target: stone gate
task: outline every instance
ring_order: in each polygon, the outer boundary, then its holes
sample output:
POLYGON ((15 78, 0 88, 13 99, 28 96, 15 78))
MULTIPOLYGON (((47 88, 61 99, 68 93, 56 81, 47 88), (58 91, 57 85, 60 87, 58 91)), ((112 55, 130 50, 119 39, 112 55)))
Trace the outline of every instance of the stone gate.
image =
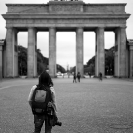
POLYGON ((7 10, 6 14, 2 15, 6 22, 6 30, 7 28, 6 37, 6 46, 5 59, 3 64, 4 66, 4 77, 14 77, 18 76, 18 65, 17 36, 18 32, 28 31, 28 48, 27 71, 28 69, 27 77, 33 77, 37 76, 37 58, 36 54, 37 36, 37 32, 44 31, 49 31, 49 72, 52 77, 55 77, 56 73, 56 33, 59 31, 71 31, 76 32, 76 72, 80 72, 83 77, 83 74, 83 44, 84 40, 83 39, 83 31, 94 31, 96 35, 95 58, 95 75, 98 76, 99 72, 105 73, 105 66, 104 43, 104 31, 113 31, 115 34, 115 76, 120 77, 127 77, 129 73, 128 66, 127 52, 127 48, 126 41, 127 43, 126 34, 126 21, 130 15, 125 12, 125 8, 126 4, 125 3, 121 4, 91 4, 87 4, 82 1, 51 1, 46 4, 6 4, 8 10, 7 10))

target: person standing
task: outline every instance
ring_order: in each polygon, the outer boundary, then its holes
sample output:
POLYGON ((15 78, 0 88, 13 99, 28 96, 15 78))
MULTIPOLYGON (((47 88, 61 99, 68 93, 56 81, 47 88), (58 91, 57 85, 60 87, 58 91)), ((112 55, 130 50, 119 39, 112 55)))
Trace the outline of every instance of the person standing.
MULTIPOLYGON (((53 126, 49 124, 49 120, 48 115, 46 110, 43 110, 40 114, 35 112, 35 109, 33 109, 33 104, 32 106, 33 100, 33 98, 34 92, 37 87, 38 86, 43 88, 43 87, 48 89, 47 93, 46 94, 46 98, 47 96, 47 95, 51 98, 51 102, 53 103, 55 109, 55 113, 57 117, 57 111, 55 99, 55 93, 53 85, 53 83, 49 74, 45 71, 39 76, 39 81, 38 85, 34 85, 31 89, 30 93, 28 97, 28 101, 33 113, 34 117, 34 132, 32 133, 40 133, 44 122, 45 122, 45 133, 51 133, 52 127, 53 126), (48 94, 49 92, 49 96, 48 94)), ((39 109, 37 110, 36 111, 40 111, 39 109)))
POLYGON ((99 72, 99 80, 102 81, 102 74, 103 73, 99 72))
POLYGON ((78 82, 80 82, 81 75, 79 71, 77 74, 78 82))
POLYGON ((74 72, 73 77, 73 84, 75 82, 76 84, 76 74, 74 72))

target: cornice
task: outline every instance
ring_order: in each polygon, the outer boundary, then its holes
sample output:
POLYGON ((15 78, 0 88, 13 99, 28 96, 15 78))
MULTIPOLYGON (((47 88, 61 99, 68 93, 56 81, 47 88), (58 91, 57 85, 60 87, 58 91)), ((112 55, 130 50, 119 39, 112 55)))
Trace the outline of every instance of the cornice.
POLYGON ((22 14, 17 13, 13 14, 9 13, 10 14, 3 14, 1 15, 5 18, 3 19, 22 19, 26 18, 28 19, 32 18, 33 19, 40 19, 38 18, 43 19, 49 18, 54 19, 67 18, 67 19, 72 18, 85 19, 90 18, 94 19, 92 18, 98 18, 103 19, 101 18, 105 19, 103 18, 107 19, 105 18, 110 19, 128 19, 130 15, 131 14, 97 14, 81 13, 72 13, 74 14, 66 13, 61 13, 63 14, 55 13, 45 13, 31 14, 33 13, 29 14, 24 14, 20 13, 22 14))
POLYGON ((20 3, 12 3, 14 4, 10 3, 7 3, 6 6, 39 6, 44 5, 42 6, 56 5, 64 5, 62 4, 66 5, 70 5, 68 4, 72 5, 75 4, 75 5, 79 4, 87 6, 120 6, 118 5, 122 6, 126 6, 128 4, 126 3, 90 3, 86 4, 86 3, 79 1, 75 2, 77 1, 71 2, 70 1, 66 2, 68 1, 62 2, 57 1, 59 2, 51 2, 53 1, 50 2, 46 4, 42 3, 43 4, 34 4, 30 3, 26 4, 20 3))

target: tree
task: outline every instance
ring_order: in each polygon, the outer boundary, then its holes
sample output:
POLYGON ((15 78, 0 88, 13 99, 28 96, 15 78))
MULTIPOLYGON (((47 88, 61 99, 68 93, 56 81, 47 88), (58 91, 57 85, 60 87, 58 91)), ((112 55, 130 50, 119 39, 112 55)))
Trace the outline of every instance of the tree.
MULTIPOLYGON (((27 75, 27 48, 26 48, 22 46, 18 46, 18 61, 19 75, 27 75)), ((43 56, 40 49, 38 49, 36 50, 37 56, 37 74, 40 75, 43 71, 48 69, 49 59, 43 56)), ((62 66, 57 64, 57 71, 59 71, 63 73, 67 72, 66 71, 62 66)))
POLYGON ((27 49, 26 48, 22 46, 18 46, 18 66, 19 70, 18 68, 19 72, 18 70, 19 75, 26 75, 27 73, 27 49))
POLYGON ((43 71, 48 69, 48 58, 44 57, 42 54, 40 49, 37 49, 36 53, 37 51, 37 72, 39 76, 43 71))
POLYGON ((114 75, 114 47, 111 48, 105 52, 105 75, 114 75))
MULTIPOLYGON (((114 75, 114 47, 109 48, 111 49, 105 49, 105 75, 114 75)), ((94 74, 95 72, 95 56, 94 56, 87 62, 87 66, 86 64, 84 68, 84 73, 91 72, 91 74, 94 74)))
POLYGON ((58 72, 65 73, 66 72, 65 68, 64 68, 58 64, 57 64, 56 68, 57 66, 57 72, 60 71, 58 72))

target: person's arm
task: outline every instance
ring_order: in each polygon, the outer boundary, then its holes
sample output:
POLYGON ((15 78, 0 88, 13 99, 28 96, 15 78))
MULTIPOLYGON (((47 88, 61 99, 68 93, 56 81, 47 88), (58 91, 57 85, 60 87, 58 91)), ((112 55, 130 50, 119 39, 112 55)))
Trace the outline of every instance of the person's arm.
POLYGON ((28 98, 28 102, 31 108, 33 106, 31 105, 33 93, 36 87, 36 85, 32 87, 29 94, 28 98))
POLYGON ((55 91, 53 87, 50 87, 52 98, 52 103, 54 104, 55 108, 55 112, 57 115, 57 111, 56 98, 55 91))

